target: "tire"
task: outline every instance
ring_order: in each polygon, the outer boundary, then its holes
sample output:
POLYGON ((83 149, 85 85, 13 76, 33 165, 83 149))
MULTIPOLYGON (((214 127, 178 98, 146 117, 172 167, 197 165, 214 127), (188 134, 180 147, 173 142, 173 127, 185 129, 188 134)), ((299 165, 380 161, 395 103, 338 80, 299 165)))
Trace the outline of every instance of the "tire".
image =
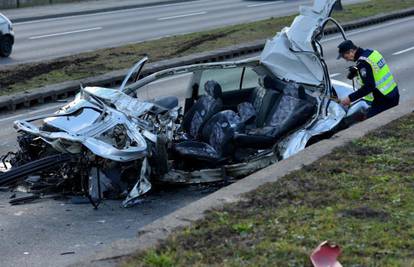
POLYGON ((9 36, 4 36, 1 38, 0 45, 0 56, 3 57, 7 57, 11 54, 12 50, 13 42, 12 38, 9 36))

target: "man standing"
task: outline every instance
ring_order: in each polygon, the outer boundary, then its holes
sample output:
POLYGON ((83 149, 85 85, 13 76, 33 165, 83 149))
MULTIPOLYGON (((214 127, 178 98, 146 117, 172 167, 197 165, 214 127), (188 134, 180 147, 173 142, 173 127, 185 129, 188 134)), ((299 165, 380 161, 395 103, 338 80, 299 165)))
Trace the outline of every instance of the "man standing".
POLYGON ((377 50, 363 49, 358 47, 350 40, 346 40, 338 46, 339 52, 338 59, 343 58, 347 61, 351 61, 356 62, 356 66, 349 67, 349 73, 347 78, 352 80, 356 77, 361 86, 360 89, 354 92, 340 101, 345 106, 349 106, 350 103, 362 98, 371 103, 367 116, 369 118, 378 114, 399 104, 399 93, 397 84, 387 64, 381 54, 377 50))

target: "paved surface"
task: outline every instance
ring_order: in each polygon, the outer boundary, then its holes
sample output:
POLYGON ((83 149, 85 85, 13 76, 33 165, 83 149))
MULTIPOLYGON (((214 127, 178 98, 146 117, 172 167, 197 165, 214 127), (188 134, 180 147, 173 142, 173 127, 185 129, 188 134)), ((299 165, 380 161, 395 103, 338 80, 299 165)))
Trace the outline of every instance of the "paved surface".
POLYGON ((47 5, 43 5, 31 7, 12 9, 6 9, 1 12, 14 22, 18 22, 46 18, 69 16, 75 14, 87 14, 103 12, 113 10, 119 10, 136 8, 152 6, 172 4, 175 3, 195 1, 196 0, 118 0, 99 0, 97 1, 92 0, 88 1, 47 5))
MULTIPOLYGON (((94 211, 89 206, 79 205, 70 205, 61 201, 47 200, 23 206, 11 207, 6 203, 10 193, 0 193, 0 249, 2 262, 0 266, 60 266, 72 263, 94 251, 100 250, 115 240, 123 238, 130 238, 145 225, 205 195, 195 188, 181 188, 162 192, 158 192, 141 205, 129 210, 118 209, 118 202, 107 202, 101 209, 94 211), (73 252, 76 254, 60 255, 65 252, 73 252)), ((414 51, 411 37, 414 33, 414 17, 355 31, 350 36, 356 43, 362 46, 375 48, 383 52, 398 80, 402 91, 403 101, 414 96, 412 88, 414 78, 411 71, 414 66, 414 51), (385 34, 389 37, 386 43, 380 42, 385 34)), ((50 111, 56 103, 34 109, 22 110, 18 113, 0 116, 0 155, 15 145, 15 134, 11 126, 11 121, 29 115, 43 114, 50 111)), ((330 40, 324 42, 326 57, 331 68, 331 75, 342 81, 344 76, 336 73, 343 73, 345 68, 348 64, 341 61, 336 61, 336 46, 340 39, 330 36, 330 40)), ((168 84, 171 89, 168 93, 173 94, 178 92, 180 82, 175 83, 169 80, 168 84)))
MULTIPOLYGON (((159 5, 155 6, 104 12, 92 14, 15 23, 14 27, 16 35, 14 50, 10 58, 0 60, 0 65, 21 63, 31 61, 36 61, 94 50, 101 48, 113 47, 174 35, 200 31, 235 24, 297 13, 299 4, 311 4, 309 0, 270 1, 236 0, 198 0, 183 3, 159 5)), ((50 7, 45 7, 46 11, 38 7, 31 11, 47 15, 55 10, 50 7)), ((22 12, 19 10, 13 13, 7 11, 12 19, 22 12)), ((72 5, 72 11, 91 4, 78 5, 72 5)), ((362 0, 343 0, 343 4, 358 2, 362 0)), ((62 12, 62 8, 56 7, 57 12, 62 12)))

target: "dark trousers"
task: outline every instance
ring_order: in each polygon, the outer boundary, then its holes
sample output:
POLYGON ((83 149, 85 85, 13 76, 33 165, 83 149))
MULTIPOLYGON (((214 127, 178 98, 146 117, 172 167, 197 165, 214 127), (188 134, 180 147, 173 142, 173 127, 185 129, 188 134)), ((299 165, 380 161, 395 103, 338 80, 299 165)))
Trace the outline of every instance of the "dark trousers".
POLYGON ((394 107, 398 105, 400 96, 399 93, 398 88, 396 88, 389 94, 381 98, 375 98, 371 105, 372 106, 368 109, 367 118, 370 118, 384 111, 394 107))

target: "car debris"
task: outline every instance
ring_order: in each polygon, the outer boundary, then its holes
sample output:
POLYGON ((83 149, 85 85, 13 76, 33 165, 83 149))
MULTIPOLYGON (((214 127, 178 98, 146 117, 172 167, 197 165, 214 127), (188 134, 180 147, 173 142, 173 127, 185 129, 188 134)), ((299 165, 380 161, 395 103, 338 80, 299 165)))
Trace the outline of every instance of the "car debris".
POLYGON ((338 245, 330 244, 330 242, 328 241, 324 241, 313 251, 310 257, 312 263, 314 267, 342 267, 341 263, 336 259, 341 255, 341 250, 338 245))
POLYGON ((292 156, 323 137, 328 136, 356 122, 369 106, 365 101, 359 101, 346 110, 335 100, 352 92, 352 86, 331 79, 323 55, 323 49, 320 43, 325 25, 332 20, 346 37, 342 29, 330 16, 335 0, 315 0, 313 7, 302 7, 301 13, 289 27, 285 28, 267 43, 260 57, 233 62, 209 63, 178 67, 160 71, 139 79, 142 68, 149 58, 144 58, 134 65, 126 76, 120 88, 82 87, 74 100, 66 104, 54 114, 15 121, 14 126, 18 133, 19 151, 9 153, 2 157, 3 167, 0 176, 0 187, 25 187, 29 193, 39 196, 58 192, 66 195, 85 196, 96 209, 103 199, 123 199, 121 207, 130 207, 140 203, 143 195, 149 192, 154 184, 201 184, 227 182, 244 177, 276 162, 292 156), (184 99, 173 96, 150 99, 139 96, 142 90, 167 79, 187 76, 184 99))

